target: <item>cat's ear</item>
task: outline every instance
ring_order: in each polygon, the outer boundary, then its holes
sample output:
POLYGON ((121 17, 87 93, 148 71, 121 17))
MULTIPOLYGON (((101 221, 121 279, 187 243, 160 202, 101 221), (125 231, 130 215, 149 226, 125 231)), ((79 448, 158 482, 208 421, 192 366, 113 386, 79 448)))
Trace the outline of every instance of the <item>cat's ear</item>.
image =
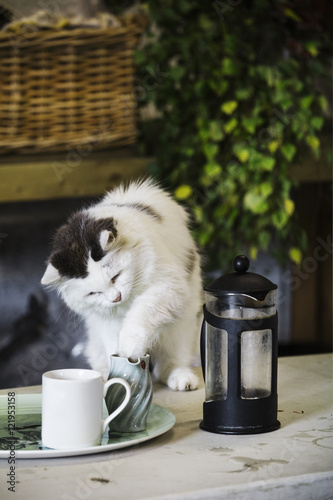
POLYGON ((105 250, 108 245, 109 245, 114 241, 115 237, 112 231, 104 230, 100 232, 100 243, 102 250, 105 250))
POLYGON ((44 285, 53 285, 60 281, 61 277, 57 269, 50 263, 49 263, 43 276, 40 282, 44 285))

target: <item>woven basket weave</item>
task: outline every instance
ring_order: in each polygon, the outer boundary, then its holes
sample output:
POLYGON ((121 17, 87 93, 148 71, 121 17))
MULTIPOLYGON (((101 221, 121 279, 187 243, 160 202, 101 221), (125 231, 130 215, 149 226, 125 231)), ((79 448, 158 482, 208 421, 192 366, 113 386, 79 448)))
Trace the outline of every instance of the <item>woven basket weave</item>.
POLYGON ((87 147, 98 149, 111 145, 117 146, 134 143, 137 135, 135 123, 135 101, 133 87, 134 74, 132 57, 134 48, 143 29, 139 24, 132 23, 124 27, 104 29, 43 30, 23 36, 0 32, 0 153, 17 152, 58 151, 73 147, 87 147))

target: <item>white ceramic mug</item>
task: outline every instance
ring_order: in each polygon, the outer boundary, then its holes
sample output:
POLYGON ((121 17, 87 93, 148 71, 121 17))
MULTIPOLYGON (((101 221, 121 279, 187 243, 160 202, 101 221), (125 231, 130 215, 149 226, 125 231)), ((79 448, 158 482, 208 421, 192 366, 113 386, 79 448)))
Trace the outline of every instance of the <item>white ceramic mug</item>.
POLYGON ((121 378, 113 378, 104 383, 100 372, 86 369, 60 369, 44 373, 42 377, 42 442, 44 446, 56 449, 63 449, 84 448, 99 445, 103 434, 111 421, 125 408, 131 397, 131 390, 129 384, 121 378), (122 384, 126 390, 126 395, 120 406, 113 410, 105 420, 102 419, 103 400, 109 387, 114 384, 122 384))

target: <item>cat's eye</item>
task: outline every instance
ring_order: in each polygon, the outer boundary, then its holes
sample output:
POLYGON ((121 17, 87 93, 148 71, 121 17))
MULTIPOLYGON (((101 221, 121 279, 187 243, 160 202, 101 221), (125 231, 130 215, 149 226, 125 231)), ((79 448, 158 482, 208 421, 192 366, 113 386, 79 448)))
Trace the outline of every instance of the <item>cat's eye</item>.
POLYGON ((91 292, 86 295, 90 296, 99 294, 102 292, 91 292))
POLYGON ((111 283, 114 284, 115 283, 120 274, 120 272, 117 274, 113 277, 112 276, 111 283))

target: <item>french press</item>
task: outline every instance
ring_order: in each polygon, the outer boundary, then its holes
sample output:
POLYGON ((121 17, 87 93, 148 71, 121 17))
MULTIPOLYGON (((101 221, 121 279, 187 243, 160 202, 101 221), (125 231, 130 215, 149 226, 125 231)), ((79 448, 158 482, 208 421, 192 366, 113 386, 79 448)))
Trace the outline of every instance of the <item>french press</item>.
POLYGON ((258 274, 247 272, 250 262, 246 256, 242 255, 234 259, 234 272, 220 277, 204 288, 205 294, 204 318, 201 336, 201 359, 205 384, 205 401, 203 405, 203 419, 199 427, 210 432, 233 434, 243 434, 269 432, 280 428, 280 423, 277 419, 277 321, 276 303, 277 286, 266 278, 258 274))

